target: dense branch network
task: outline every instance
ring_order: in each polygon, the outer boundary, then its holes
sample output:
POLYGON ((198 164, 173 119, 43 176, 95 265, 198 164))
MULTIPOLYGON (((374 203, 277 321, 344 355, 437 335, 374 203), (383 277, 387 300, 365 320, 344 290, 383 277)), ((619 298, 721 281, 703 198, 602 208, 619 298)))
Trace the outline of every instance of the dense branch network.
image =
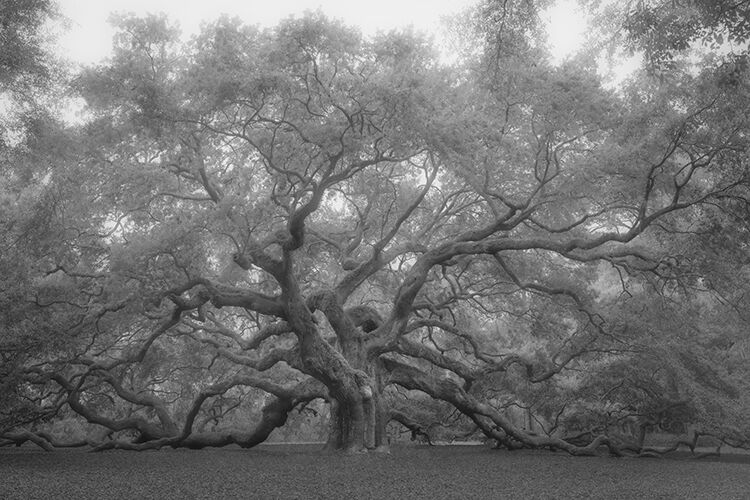
MULTIPOLYGON (((620 98, 568 69, 513 65, 504 73, 451 75, 416 41, 403 34, 369 41, 329 21, 313 16, 287 22, 275 31, 259 32, 219 21, 182 53, 166 46, 166 35, 133 20, 130 27, 163 51, 119 47, 110 67, 82 79, 99 131, 84 162, 97 174, 91 210, 97 217, 77 220, 81 227, 68 255, 55 256, 33 298, 33 308, 65 313, 71 346, 20 366, 16 375, 32 401, 44 408, 37 420, 73 413, 100 431, 100 437, 68 442, 18 425, 0 429, 0 445, 32 441, 43 448, 88 445, 98 450, 239 445, 247 448, 263 442, 297 411, 324 401, 329 425, 328 447, 350 451, 387 448, 390 421, 432 440, 422 414, 409 401, 418 393, 453 408, 464 426, 508 448, 552 448, 578 455, 655 452, 642 442, 631 444, 616 430, 633 421, 640 431, 663 424, 688 404, 676 381, 686 373, 732 398, 734 389, 701 358, 680 355, 662 372, 648 343, 652 331, 624 311, 650 301, 689 302, 710 309, 713 298, 678 295, 703 283, 684 265, 680 246, 703 234, 691 226, 698 216, 724 217, 747 200, 747 117, 726 118, 734 97, 714 88, 697 98, 677 85, 669 92, 620 98), (119 190, 115 202, 103 203, 103 192, 132 188, 133 198, 119 190), (630 362, 639 366, 637 375, 622 376, 630 362), (510 409, 523 408, 527 419, 521 423, 510 409), (235 39, 235 51, 218 42, 235 39)), ((721 434, 719 425, 693 432, 692 450, 701 432, 735 444, 746 443, 741 435, 721 434)))

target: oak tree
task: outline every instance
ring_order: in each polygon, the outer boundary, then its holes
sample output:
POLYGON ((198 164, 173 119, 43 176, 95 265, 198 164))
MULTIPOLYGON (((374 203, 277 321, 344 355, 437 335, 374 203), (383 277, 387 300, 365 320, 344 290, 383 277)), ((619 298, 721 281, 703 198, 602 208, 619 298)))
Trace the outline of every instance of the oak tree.
POLYGON ((47 447, 87 443, 99 449, 257 445, 296 410, 324 400, 329 416, 328 447, 350 451, 387 449, 387 423, 394 421, 422 436, 447 425, 458 436, 477 431, 507 448, 545 447, 577 454, 648 452, 643 433, 658 427, 685 434, 689 427, 739 446, 747 443, 749 429, 741 417, 747 395, 740 363, 723 368, 721 357, 741 355, 743 313, 736 311, 744 292, 748 165, 747 75, 728 87, 713 69, 658 82, 645 73, 617 91, 604 88, 591 64, 578 59, 553 67, 533 36, 524 2, 516 9, 474 25, 483 49, 448 67, 428 41, 410 32, 394 32, 369 38, 319 14, 289 19, 267 30, 222 17, 185 45, 165 17, 121 17, 113 58, 80 74, 74 84, 86 101, 87 123, 66 132, 45 183, 55 195, 47 232, 23 243, 35 251, 35 277, 19 297, 48 318, 42 338, 60 341, 19 363, 17 393, 52 415, 76 415, 102 430, 74 444, 22 426, 3 431, 6 444, 31 438, 47 447), (425 397, 438 402, 426 413, 425 397))

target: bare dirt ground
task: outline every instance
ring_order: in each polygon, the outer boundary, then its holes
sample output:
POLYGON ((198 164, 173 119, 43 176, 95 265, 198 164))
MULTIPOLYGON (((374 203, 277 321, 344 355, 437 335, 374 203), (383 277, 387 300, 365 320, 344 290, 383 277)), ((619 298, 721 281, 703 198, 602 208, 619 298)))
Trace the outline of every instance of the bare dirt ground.
POLYGON ((324 499, 500 499, 505 498, 544 499, 591 498, 622 499, 664 498, 750 499, 750 456, 732 455, 698 460, 658 459, 577 458, 560 453, 523 451, 517 452, 498 451, 476 446, 424 447, 394 447, 391 454, 373 454, 342 456, 321 452, 319 445, 265 446, 249 450, 234 448, 195 451, 171 450, 138 453, 117 451, 100 453, 69 451, 46 453, 33 448, 0 449, 0 499, 78 499, 131 498, 187 499, 191 498, 324 499))

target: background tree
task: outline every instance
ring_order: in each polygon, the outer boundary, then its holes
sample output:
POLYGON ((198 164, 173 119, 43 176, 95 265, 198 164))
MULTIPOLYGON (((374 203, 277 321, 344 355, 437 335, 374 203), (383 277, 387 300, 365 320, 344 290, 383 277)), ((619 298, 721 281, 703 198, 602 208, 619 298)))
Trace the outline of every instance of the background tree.
POLYGON ((56 17, 54 6, 46 1, 9 0, 0 2, 0 99, 3 103, 0 113, 0 326, 0 430, 38 418, 38 406, 17 398, 16 388, 18 371, 30 353, 42 350, 52 319, 44 313, 34 316, 34 307, 25 300, 38 270, 34 263, 34 256, 49 251, 44 233, 51 229, 49 225, 55 208, 55 192, 43 183, 49 169, 47 140, 58 127, 45 100, 46 91, 58 83, 60 66, 54 63, 49 53, 49 40, 44 25, 56 17), (33 254, 27 253, 31 247, 35 249, 33 254))
POLYGON ((717 66, 724 72, 727 79, 735 79, 736 75, 747 71, 747 42, 750 37, 750 4, 744 1, 720 0, 690 0, 678 1, 644 0, 621 2, 592 2, 587 0, 578 3, 591 17, 588 35, 589 50, 600 53, 604 47, 610 57, 615 56, 614 66, 618 57, 626 54, 642 56, 645 70, 652 76, 667 78, 672 74, 696 66, 717 66))
POLYGON ((730 54, 740 57, 745 65, 746 42, 750 37, 750 3, 743 1, 721 0, 717 1, 703 0, 689 0, 678 2, 665 2, 661 1, 647 2, 632 2, 627 8, 627 19, 624 26, 628 39, 634 48, 643 51, 650 66, 654 69, 667 68, 674 64, 675 57, 688 49, 697 42, 715 49, 728 45, 730 54))

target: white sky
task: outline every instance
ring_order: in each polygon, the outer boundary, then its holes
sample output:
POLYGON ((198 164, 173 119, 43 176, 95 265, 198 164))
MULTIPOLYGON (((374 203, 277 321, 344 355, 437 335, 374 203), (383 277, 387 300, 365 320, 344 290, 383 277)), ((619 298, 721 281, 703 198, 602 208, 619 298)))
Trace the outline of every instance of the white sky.
MULTIPOLYGON (((188 37, 199 30, 201 22, 214 20, 223 13, 238 16, 247 23, 268 26, 276 25, 280 19, 309 10, 321 9, 328 16, 341 19, 347 24, 358 26, 364 34, 412 25, 415 29, 438 35, 442 18, 452 16, 477 3, 480 0, 379 0, 375 1, 347 0, 58 0, 62 14, 71 21, 68 33, 63 33, 58 42, 61 53, 68 58, 83 64, 97 62, 109 55, 111 48, 112 30, 107 21, 111 12, 132 12, 141 15, 151 12, 166 12, 171 19, 178 21, 184 36, 188 37)), ((574 10, 574 0, 559 0, 558 6, 550 12, 550 43, 554 57, 559 60, 581 43, 584 27, 582 16, 574 10)))

